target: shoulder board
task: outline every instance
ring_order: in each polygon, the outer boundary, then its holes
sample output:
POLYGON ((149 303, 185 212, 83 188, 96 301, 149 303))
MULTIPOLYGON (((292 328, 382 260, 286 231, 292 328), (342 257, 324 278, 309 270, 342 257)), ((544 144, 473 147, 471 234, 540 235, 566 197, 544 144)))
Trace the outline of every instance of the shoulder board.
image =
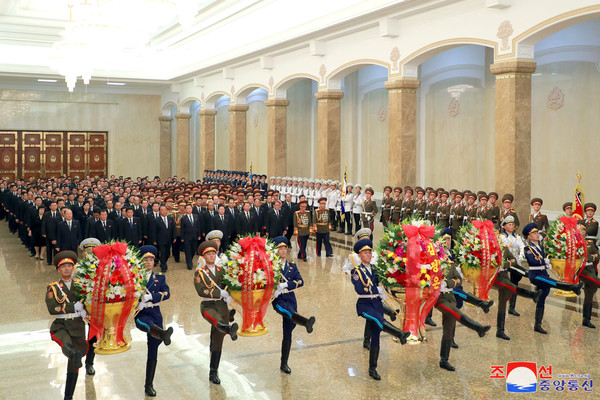
POLYGON ((60 284, 59 283, 57 280, 56 282, 50 283, 49 286, 56 285, 60 284))
POLYGON ((591 222, 598 222, 596 220, 592 218, 590 221, 591 222))
POLYGON ((165 274, 162 272, 157 272, 159 273, 154 273, 156 274, 154 275, 161 276, 165 274))
POLYGON ((546 214, 540 212, 539 216, 540 215, 541 216, 545 216, 546 214))

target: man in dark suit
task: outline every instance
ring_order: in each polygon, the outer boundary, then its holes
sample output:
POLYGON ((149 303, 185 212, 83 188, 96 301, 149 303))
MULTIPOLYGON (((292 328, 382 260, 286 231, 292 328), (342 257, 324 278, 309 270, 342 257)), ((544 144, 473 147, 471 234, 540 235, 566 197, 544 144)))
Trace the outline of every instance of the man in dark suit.
POLYGON ((154 245, 158 248, 161 271, 166 272, 168 268, 167 263, 170 253, 172 244, 175 240, 174 233, 175 223, 172 217, 168 216, 168 211, 165 205, 159 207, 159 217, 155 219, 153 226, 152 238, 154 238, 154 245))
POLYGON ((98 221, 94 223, 94 226, 92 230, 92 235, 89 237, 94 237, 103 243, 110 241, 116 238, 116 229, 113 221, 108 219, 108 214, 106 210, 102 210, 100 213, 100 217, 98 221))
POLYGON ((49 210, 44 215, 42 221, 42 225, 41 229, 42 235, 46 240, 46 244, 47 248, 46 252, 47 264, 52 266, 52 262, 55 251, 55 247, 57 243, 57 228, 58 224, 62 221, 62 217, 60 213, 57 209, 57 204, 55 200, 50 203, 49 210))
POLYGON ((76 252, 82 239, 82 231, 79 222, 73 218, 73 213, 71 209, 67 208, 64 211, 64 216, 65 220, 58 224, 57 233, 57 238, 56 251, 70 250, 76 252))
POLYGON ((198 245, 198 240, 200 240, 200 232, 201 220, 199 216, 192 213, 193 207, 189 204, 185 206, 185 215, 182 216, 180 221, 181 231, 181 236, 184 246, 184 253, 185 253, 187 269, 192 271, 193 267, 193 263, 192 261, 198 245))
POLYGON ((258 225, 257 220, 255 215, 250 212, 250 205, 248 202, 244 202, 243 209, 239 214, 236 221, 236 232, 238 236, 252 235, 256 235, 258 232, 258 225))
POLYGON ((282 203, 280 200, 276 200, 273 209, 266 214, 265 219, 265 232, 268 237, 272 238, 283 235, 285 230, 284 226, 285 222, 285 216, 281 210, 282 203))
POLYGON ((150 239, 150 235, 149 222, 152 217, 153 219, 152 213, 152 209, 149 207, 148 200, 144 199, 141 203, 141 205, 137 210, 134 210, 134 215, 140 219, 142 230, 142 236, 144 244, 151 244, 150 239))
POLYGON ((265 210, 262 206, 260 198, 256 197, 255 199, 254 197, 254 204, 251 206, 250 211, 254 216, 256 220, 257 226, 257 232, 260 234, 264 234, 264 224, 265 210))
POLYGON ((236 221, 240 211, 236 206, 235 200, 233 198, 229 198, 227 202, 227 206, 225 208, 225 214, 229 216, 233 225, 229 232, 229 242, 233 241, 235 239, 237 232, 235 232, 235 229, 236 221))
POLYGON ((291 195, 286 193, 285 200, 287 200, 283 203, 281 208, 285 217, 284 218, 284 229, 285 233, 283 234, 288 240, 291 244, 291 239, 293 232, 293 215, 296 210, 295 208, 295 204, 291 202, 291 195))
POLYGON ((127 207, 126 212, 127 218, 122 218, 119 223, 119 237, 123 240, 127 242, 136 247, 141 246, 142 242, 142 234, 141 223, 138 217, 134 217, 134 211, 132 207, 127 207))
POLYGON ((225 212, 225 205, 219 205, 217 214, 213 218, 212 229, 221 231, 223 233, 223 237, 221 241, 221 251, 224 252, 228 247, 230 243, 231 232, 233 231, 233 227, 234 223, 231 219, 230 215, 225 212))
POLYGON ((85 235, 84 233, 85 238, 94 237, 95 227, 96 222, 99 221, 100 214, 100 210, 98 207, 94 207, 93 212, 93 216, 88 218, 86 222, 85 229, 84 228, 85 235))

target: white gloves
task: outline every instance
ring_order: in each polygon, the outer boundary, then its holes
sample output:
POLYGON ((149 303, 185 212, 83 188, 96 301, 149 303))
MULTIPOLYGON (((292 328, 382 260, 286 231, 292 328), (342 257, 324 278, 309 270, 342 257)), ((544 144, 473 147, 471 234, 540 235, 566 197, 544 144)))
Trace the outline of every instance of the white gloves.
POLYGON ((225 302, 225 303, 229 305, 233 300, 231 296, 229 294, 228 296, 223 298, 223 299, 225 302))
POLYGON ((274 291, 273 296, 275 298, 276 298, 283 293, 278 289, 274 291))
POLYGON ((150 293, 146 293, 142 298, 143 303, 144 302, 148 302, 152 301, 152 295, 150 293))
POLYGON ((385 292, 383 288, 379 286, 378 285, 377 289, 379 293, 380 298, 383 300, 387 299, 385 298, 387 297, 385 292))
POLYGON ((552 267, 549 259, 547 258, 544 259, 546 265, 546 269, 551 270, 552 270, 552 267))
POLYGON ((82 310, 77 312, 77 313, 81 318, 85 318, 87 315, 87 313, 85 309, 82 310))
POLYGON ((283 291, 283 290, 288 288, 288 283, 286 282, 281 282, 283 283, 279 283, 277 287, 277 291, 283 291))
POLYGON ((147 303, 143 301, 140 301, 137 307, 137 309, 141 311, 142 310, 146 307, 147 303))
POLYGON ((221 290, 220 293, 221 298, 225 298, 230 297, 230 295, 227 290, 221 290))
POLYGON ((85 311, 85 309, 83 303, 79 302, 76 302, 74 306, 75 312, 80 313, 81 311, 85 311))

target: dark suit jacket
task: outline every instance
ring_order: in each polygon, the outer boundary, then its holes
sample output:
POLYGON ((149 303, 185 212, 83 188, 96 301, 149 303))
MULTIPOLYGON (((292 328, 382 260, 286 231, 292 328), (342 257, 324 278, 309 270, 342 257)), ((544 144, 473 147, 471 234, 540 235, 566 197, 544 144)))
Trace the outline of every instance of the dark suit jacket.
POLYGON ((102 222, 103 221, 99 220, 93 224, 92 232, 92 236, 98 239, 102 243, 110 241, 117 238, 117 229, 116 229, 112 220, 106 219, 106 231, 103 227, 102 222))
POLYGON ((154 220, 153 227, 153 242, 157 242, 157 245, 161 245, 172 244, 174 237, 174 233, 175 223, 172 217, 168 216, 167 215, 168 227, 166 227, 162 218, 162 216, 154 220))
POLYGON ((57 231, 57 247, 61 250, 71 250, 76 252, 82 239, 82 233, 79 221, 73 218, 71 230, 69 230, 66 220, 61 222, 58 226, 57 231))
POLYGON ((200 228, 202 224, 202 220, 200 216, 192 214, 193 220, 193 226, 187 214, 181 217, 180 223, 181 229, 181 236, 184 241, 190 241, 197 240, 200 235, 200 228))
POLYGON ((219 230, 223 233, 223 237, 222 241, 227 242, 230 240, 232 235, 234 222, 232 220, 229 214, 225 213, 223 217, 224 217, 224 221, 221 221, 220 214, 216 213, 212 221, 212 229, 219 230))
POLYGON ((251 206, 250 212, 255 216, 257 225, 257 231, 261 232, 264 225, 264 219, 266 214, 265 212, 265 208, 262 207, 262 204, 258 209, 257 211, 254 207, 255 206, 251 206))
POLYGON ((138 217, 133 217, 133 227, 130 226, 129 218, 122 218, 119 223, 120 230, 119 231, 119 237, 123 240, 135 246, 139 246, 142 239, 142 234, 141 223, 138 217))
POLYGON ((249 218, 247 218, 244 211, 241 211, 237 217, 236 222, 236 233, 241 236, 250 234, 254 235, 258 230, 257 217, 251 212, 249 212, 249 218))
POLYGON ((46 235, 48 240, 52 241, 57 239, 57 227, 60 221, 62 221, 62 217, 60 215, 59 211, 56 211, 56 217, 53 219, 51 211, 47 211, 42 219, 42 235, 46 235))
POLYGON ((266 232, 270 238, 274 238, 274 237, 283 235, 283 232, 287 226, 285 226, 286 216, 280 208, 279 213, 279 217, 278 219, 275 213, 274 209, 268 212, 265 217, 265 226, 266 232))

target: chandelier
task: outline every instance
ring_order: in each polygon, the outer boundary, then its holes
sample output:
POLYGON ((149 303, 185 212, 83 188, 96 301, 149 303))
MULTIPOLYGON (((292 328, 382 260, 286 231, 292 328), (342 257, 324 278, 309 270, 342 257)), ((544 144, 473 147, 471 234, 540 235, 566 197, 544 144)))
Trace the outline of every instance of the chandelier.
POLYGON ((151 37, 161 27, 176 21, 186 29, 191 26, 198 11, 198 0, 69 0, 68 8, 69 14, 62 40, 54 44, 51 58, 50 66, 64 76, 69 91, 73 92, 78 79, 81 78, 85 85, 89 84, 94 68, 116 59, 126 51, 135 52, 145 48, 151 37))

